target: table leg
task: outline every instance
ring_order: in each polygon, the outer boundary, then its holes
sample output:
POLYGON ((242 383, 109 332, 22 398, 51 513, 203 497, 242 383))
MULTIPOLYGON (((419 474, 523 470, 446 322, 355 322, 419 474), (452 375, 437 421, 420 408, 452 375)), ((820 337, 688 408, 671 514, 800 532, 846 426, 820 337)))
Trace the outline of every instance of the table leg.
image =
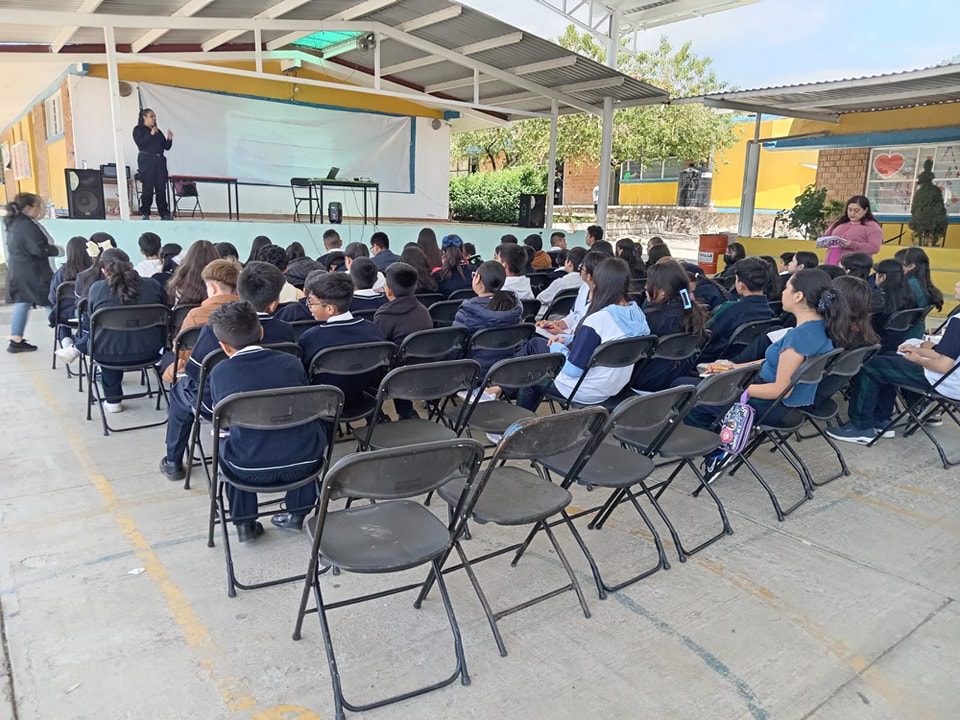
POLYGON ((323 224, 324 212, 324 195, 323 186, 322 182, 319 186, 319 202, 318 213, 320 218, 321 224, 323 224))
POLYGON ((379 186, 379 182, 375 187, 375 224, 379 226, 379 192, 380 194, 379 186))
POLYGON ((235 201, 234 203, 237 221, 239 222, 240 218, 239 199, 239 183, 238 181, 233 184, 234 188, 235 201))
POLYGON ((364 225, 366 225, 368 221, 368 189, 365 185, 363 188, 363 205, 364 225))

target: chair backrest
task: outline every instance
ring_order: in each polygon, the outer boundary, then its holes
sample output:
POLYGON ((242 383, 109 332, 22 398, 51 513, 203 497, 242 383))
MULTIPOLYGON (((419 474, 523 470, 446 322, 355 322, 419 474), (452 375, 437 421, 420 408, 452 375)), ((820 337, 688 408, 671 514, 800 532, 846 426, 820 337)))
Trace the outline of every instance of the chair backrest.
POLYGON ((683 333, 678 333, 660 337, 652 357, 658 359, 678 362, 690 359, 699 352, 701 341, 697 336, 683 333))
POLYGON ((480 387, 498 387, 510 390, 531 387, 547 380, 552 380, 559 372, 565 362, 564 356, 559 353, 551 353, 523 357, 507 358, 496 363, 490 368, 480 387))
POLYGON ((819 384, 823 379, 829 366, 844 350, 839 348, 820 355, 806 358, 793 374, 789 384, 776 400, 769 404, 764 411, 758 412, 753 427, 759 426, 774 409, 783 405, 785 400, 799 384, 819 384))
POLYGON ((64 281, 59 284, 56 289, 56 298, 58 305, 62 300, 69 299, 73 299, 75 302, 76 297, 75 292, 75 281, 64 281))
POLYGON ((310 193, 310 182, 308 178, 298 177, 290 178, 290 184, 293 195, 295 199, 309 199, 309 195, 298 194, 298 189, 305 189, 310 193))
POLYGON ((175 305, 170 312, 170 337, 174 339, 179 332, 188 313, 193 309, 200 306, 200 304, 175 305))
POLYGON ((321 324, 321 321, 311 320, 297 320, 289 323, 293 330, 295 339, 299 340, 302 335, 307 331, 321 324))
POLYGON ((470 299, 476 297, 476 293, 471 289, 467 288, 456 290, 449 295, 448 300, 463 300, 470 299))
POLYGON ((927 311, 926 308, 911 308, 905 310, 899 311, 890 315, 883 329, 883 333, 892 332, 906 332, 915 324, 923 319, 927 311))
POLYGON ((816 398, 818 402, 830 397, 849 384, 850 380, 859 373, 865 363, 874 355, 880 352, 882 346, 878 344, 844 351, 834 357, 827 367, 824 376, 817 387, 816 398))
POLYGON ((410 334, 402 342, 395 357, 394 364, 398 366, 415 362, 457 359, 463 358, 470 339, 470 333, 466 328, 455 326, 418 331, 410 334))
POLYGON ((624 431, 649 433, 658 431, 683 414, 685 409, 691 404, 697 393, 697 387, 689 385, 683 385, 656 392, 641 395, 625 400, 618 405, 610 416, 608 423, 624 431))
MULTIPOLYGON (((163 342, 167 341, 166 334, 169 327, 169 319, 170 311, 166 306, 159 304, 116 306, 100 308, 94 312, 90 319, 90 354, 95 358, 95 342, 100 331, 123 332, 142 332, 158 328, 162 329, 163 342)), ((158 353, 161 348, 158 344, 158 353)))
POLYGON ((174 360, 173 369, 174 377, 180 370, 180 353, 186 351, 192 351, 196 343, 204 326, 194 326, 180 330, 174 339, 173 346, 174 360))
POLYGON ((759 371, 759 366, 752 365, 746 367, 736 368, 720 373, 713 374, 703 380, 697 387, 696 405, 720 407, 729 405, 737 401, 759 371))
POLYGON ((544 319, 551 320, 566 317, 572 310, 576 301, 576 293, 564 295, 561 291, 553 300, 547 308, 544 314, 544 319))
POLYGON ((739 348, 745 348, 761 336, 779 327, 779 321, 775 318, 770 319, 754 321, 746 323, 737 328, 731 336, 726 345, 724 352, 734 351, 739 348))
POLYGON ((531 290, 535 296, 538 294, 550 284, 551 280, 550 274, 541 272, 528 273, 526 277, 530 280, 531 290))
POLYGON ((429 306, 428 310, 433 321, 436 327, 448 326, 452 324, 456 314, 464 300, 443 300, 445 301, 436 302, 429 306))
POLYGON ((770 308, 773 313, 774 318, 778 318, 783 312, 783 305, 782 301, 778 300, 769 300, 768 304, 770 308))
POLYGON ((421 304, 428 308, 435 303, 444 301, 445 299, 443 295, 439 293, 417 293, 415 296, 421 304))
POLYGON ((958 303, 948 314, 944 321, 930 334, 938 335, 942 333, 950 319, 952 318, 960 312, 960 303, 958 303))
POLYGON ((541 303, 535 299, 525 299, 520 301, 522 306, 522 319, 526 322, 530 322, 534 321, 541 308, 541 303))
POLYGON ((588 367, 620 368, 634 365, 646 358, 651 356, 658 344, 658 337, 650 335, 645 336, 627 337, 609 341, 601 344, 594 351, 590 359, 588 367))
POLYGON ((310 378, 322 374, 327 374, 345 376, 365 374, 391 365, 396 349, 395 344, 387 341, 335 346, 320 350, 311 359, 309 372, 310 378))
POLYGON ((454 478, 467 478, 467 487, 471 486, 483 458, 483 446, 475 440, 464 438, 454 439, 351 454, 338 461, 327 474, 324 483, 324 494, 331 499, 350 497, 382 501, 409 498, 434 491, 454 478))
POLYGON ((430 401, 449 397, 460 391, 473 389, 478 382, 479 366, 474 360, 454 360, 403 366, 391 370, 380 383, 378 394, 379 403, 388 398, 416 401, 430 401))
POLYGON ((535 325, 528 323, 522 323, 503 327, 482 329, 474 333, 470 340, 468 351, 484 350, 505 352, 509 350, 517 350, 529 340, 536 331, 535 325))
POLYGON ((344 404, 344 397, 341 389, 328 385, 283 388, 237 393, 220 400, 214 408, 214 418, 215 428, 239 427, 257 430, 281 431, 319 420, 331 423, 335 428, 344 404))
POLYGON ((595 436, 603 427, 608 415, 607 411, 600 407, 588 407, 520 421, 507 428, 491 459, 488 469, 495 467, 505 460, 521 460, 553 456, 581 446, 595 436))

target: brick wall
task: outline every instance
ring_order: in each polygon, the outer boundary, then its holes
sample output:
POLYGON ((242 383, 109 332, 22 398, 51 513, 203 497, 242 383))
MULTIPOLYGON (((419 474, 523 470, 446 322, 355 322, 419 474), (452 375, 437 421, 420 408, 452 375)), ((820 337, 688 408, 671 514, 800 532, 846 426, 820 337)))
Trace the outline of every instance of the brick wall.
POLYGON ((593 205, 593 188, 599 184, 599 169, 597 165, 581 164, 574 161, 568 161, 564 163, 563 186, 563 204, 578 205, 593 205))
POLYGON ((866 148, 846 148, 842 149, 824 149, 820 151, 816 176, 816 186, 828 188, 828 200, 836 199, 845 202, 850 196, 863 194, 865 189, 870 150, 866 148))

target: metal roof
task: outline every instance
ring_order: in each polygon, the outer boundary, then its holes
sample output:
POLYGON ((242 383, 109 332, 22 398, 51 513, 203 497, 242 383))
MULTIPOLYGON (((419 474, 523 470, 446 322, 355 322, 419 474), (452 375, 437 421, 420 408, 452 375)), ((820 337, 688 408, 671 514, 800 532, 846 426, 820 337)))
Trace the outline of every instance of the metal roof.
POLYGON ((834 122, 843 114, 858 112, 886 110, 960 101, 960 62, 920 69, 840 80, 719 93, 673 100, 672 103, 701 103, 711 107, 834 122))
POLYGON ((15 56, 25 62, 28 49, 34 61, 61 55, 66 62, 104 62, 104 26, 114 26, 120 63, 190 56, 191 61, 215 61, 229 52, 232 59, 245 52, 255 56, 255 27, 260 33, 263 58, 290 57, 293 51, 350 82, 403 91, 431 104, 460 109, 476 108, 506 120, 550 113, 555 102, 559 112, 601 112, 604 97, 612 97, 617 108, 668 101, 666 92, 471 8, 449 0, 152 0, 148 3, 129 0, 0 0, 0 63, 15 56), (335 52, 296 44, 318 32, 375 34, 375 46, 361 51, 354 42, 338 44, 335 52))

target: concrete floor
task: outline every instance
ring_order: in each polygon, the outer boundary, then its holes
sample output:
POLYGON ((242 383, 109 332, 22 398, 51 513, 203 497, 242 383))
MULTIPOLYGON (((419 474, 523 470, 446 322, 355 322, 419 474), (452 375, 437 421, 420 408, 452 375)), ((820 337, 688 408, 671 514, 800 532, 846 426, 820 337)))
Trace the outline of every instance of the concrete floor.
MULTIPOLYGON (((600 602, 574 540, 561 527, 557 532, 582 581, 593 616, 585 620, 571 592, 504 619, 501 625, 510 654, 500 659, 476 598, 462 573, 449 576, 451 595, 462 627, 472 681, 367 714, 368 718, 595 718, 875 720, 957 718, 960 705, 960 609, 960 511, 956 470, 944 471, 925 437, 885 441, 876 449, 844 446, 853 474, 825 488, 784 523, 778 523, 760 486, 746 475, 723 479, 718 486, 736 532, 681 565, 662 527, 672 567, 600 602)), ((206 490, 185 491, 157 474, 163 428, 103 438, 98 422, 86 422, 77 386, 49 368, 48 332, 35 312, 27 335, 43 343, 42 353, 0 357, 0 402, 9 409, 0 486, 0 597, 6 653, 0 718, 25 720, 235 718, 259 720, 332 718, 332 698, 317 618, 309 615, 301 643, 290 640, 301 587, 299 583, 226 597, 222 549, 205 547, 206 490)), ((435 594, 418 612, 407 594, 332 613, 332 626, 346 694, 360 702, 448 673, 453 653, 442 609, 435 594)), ((564 583, 558 560, 542 537, 517 569, 502 558, 479 565, 478 574, 492 602, 502 607, 564 583)), ((634 569, 653 562, 653 543, 632 512, 624 507, 604 530, 585 535, 608 572, 620 556, 634 569)), ((238 567, 252 577, 306 568, 308 539, 269 531, 261 543, 236 550, 238 567)), ((688 477, 665 495, 665 505, 686 538, 706 537, 719 523, 707 500, 692 499, 688 477)), ((330 599, 388 585, 381 578, 324 576, 330 599)), ((515 541, 521 533, 477 525, 468 553, 515 541)), ((800 486, 774 457, 763 452, 758 461, 786 499, 800 486)), ((826 474, 835 459, 820 442, 799 445, 815 471, 826 474)), ((152 417, 154 413, 140 400, 117 423, 152 417)), ((599 494, 577 490, 575 505, 595 505, 599 494)))

